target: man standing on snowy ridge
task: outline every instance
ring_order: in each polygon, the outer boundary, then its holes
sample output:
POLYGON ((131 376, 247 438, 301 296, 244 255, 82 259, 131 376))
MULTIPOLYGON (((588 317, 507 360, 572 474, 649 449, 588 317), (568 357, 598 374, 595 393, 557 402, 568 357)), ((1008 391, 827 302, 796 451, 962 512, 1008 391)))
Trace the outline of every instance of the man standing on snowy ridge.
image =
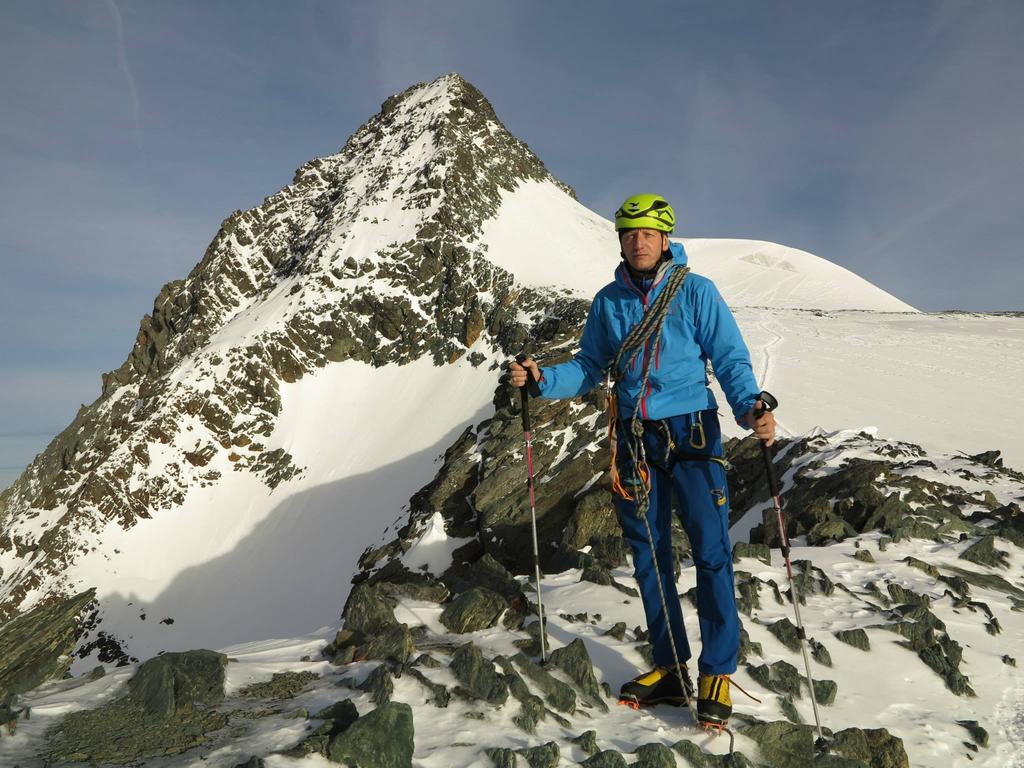
POLYGON ((614 281, 597 293, 589 312, 578 352, 571 361, 540 369, 532 359, 509 363, 509 380, 516 386, 526 386, 529 369, 543 398, 555 399, 582 395, 608 378, 615 385, 610 400, 611 475, 619 522, 633 554, 635 574, 641 593, 656 667, 621 686, 620 700, 637 706, 665 702, 684 706, 694 694, 686 663, 691 657, 675 582, 671 538, 672 493, 678 495, 680 520, 690 540, 696 572, 697 608, 702 644, 698 665, 697 718, 703 727, 724 728, 731 714, 730 676, 737 668, 739 629, 728 528, 729 501, 716 399, 708 386, 706 364, 709 359, 739 425, 753 429, 757 437, 771 446, 776 428, 773 414, 763 411, 749 353, 734 318, 711 280, 689 272, 683 244, 668 241, 676 221, 672 207, 660 195, 641 194, 628 198, 614 215, 623 261, 615 270, 614 281))

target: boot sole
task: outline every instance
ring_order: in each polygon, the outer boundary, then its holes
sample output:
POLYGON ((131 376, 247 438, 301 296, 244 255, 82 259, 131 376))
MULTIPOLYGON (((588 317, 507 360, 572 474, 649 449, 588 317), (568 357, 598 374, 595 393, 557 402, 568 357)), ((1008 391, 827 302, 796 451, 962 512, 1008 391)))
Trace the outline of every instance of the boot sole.
POLYGON ((635 696, 629 695, 620 695, 618 701, 620 705, 627 706, 633 709, 638 710, 644 707, 653 706, 659 704, 667 704, 679 707, 687 707, 689 703, 688 699, 677 697, 665 697, 654 699, 646 699, 642 701, 635 696))

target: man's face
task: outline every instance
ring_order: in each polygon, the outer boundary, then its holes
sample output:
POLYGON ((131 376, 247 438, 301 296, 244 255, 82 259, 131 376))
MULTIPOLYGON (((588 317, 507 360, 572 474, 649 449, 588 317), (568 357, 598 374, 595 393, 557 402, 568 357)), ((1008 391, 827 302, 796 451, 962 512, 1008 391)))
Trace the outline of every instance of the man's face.
POLYGON ((620 236, 621 249, 630 266, 636 271, 645 271, 654 267, 660 259, 662 254, 668 247, 668 236, 656 229, 642 228, 640 229, 625 229, 620 236))

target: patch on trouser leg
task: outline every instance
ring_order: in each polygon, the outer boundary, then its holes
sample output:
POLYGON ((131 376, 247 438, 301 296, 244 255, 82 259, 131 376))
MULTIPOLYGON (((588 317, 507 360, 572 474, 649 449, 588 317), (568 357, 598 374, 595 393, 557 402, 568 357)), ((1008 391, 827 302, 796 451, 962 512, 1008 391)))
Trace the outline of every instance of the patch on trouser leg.
POLYGON ((710 492, 716 506, 724 506, 727 502, 727 495, 724 488, 712 488, 710 492))

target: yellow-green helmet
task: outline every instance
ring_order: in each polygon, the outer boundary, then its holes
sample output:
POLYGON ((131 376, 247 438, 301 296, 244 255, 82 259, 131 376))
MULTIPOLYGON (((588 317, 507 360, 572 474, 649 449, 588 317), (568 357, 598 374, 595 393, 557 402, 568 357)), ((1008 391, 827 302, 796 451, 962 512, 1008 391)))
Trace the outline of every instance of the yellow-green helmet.
POLYGON ((617 231, 628 229, 649 228, 668 233, 673 231, 675 224, 675 215, 673 209, 662 196, 650 194, 637 194, 626 199, 615 213, 615 226, 617 231))

